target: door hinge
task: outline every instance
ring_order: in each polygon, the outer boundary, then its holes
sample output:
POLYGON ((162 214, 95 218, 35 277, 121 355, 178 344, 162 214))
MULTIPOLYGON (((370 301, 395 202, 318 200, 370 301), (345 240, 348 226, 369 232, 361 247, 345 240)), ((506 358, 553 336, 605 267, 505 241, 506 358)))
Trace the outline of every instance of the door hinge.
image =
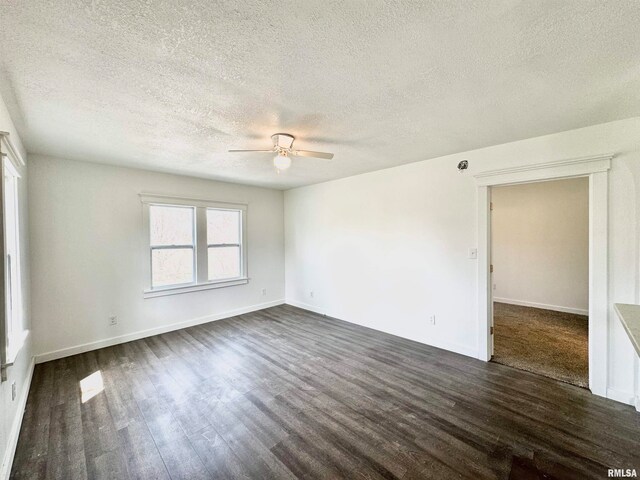
POLYGON ((490 202, 490 211, 493 211, 493 202, 490 202))
POLYGON ((493 335, 494 333, 494 328, 492 325, 490 328, 490 334, 493 335))
POLYGON ((490 273, 493 273, 494 269, 493 265, 491 263, 490 268, 490 273))

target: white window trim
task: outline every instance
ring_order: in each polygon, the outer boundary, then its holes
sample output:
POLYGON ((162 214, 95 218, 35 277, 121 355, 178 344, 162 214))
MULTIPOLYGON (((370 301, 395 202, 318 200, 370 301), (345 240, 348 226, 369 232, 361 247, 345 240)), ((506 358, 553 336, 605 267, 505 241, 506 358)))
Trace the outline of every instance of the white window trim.
POLYGON ((20 249, 20 212, 19 187, 21 176, 20 169, 25 166, 25 162, 11 141, 7 132, 0 132, 0 158, 2 173, 2 188, 0 188, 0 209, 4 210, 4 202, 3 193, 5 172, 9 171, 17 180, 16 189, 17 229, 16 234, 17 238, 16 253, 16 279, 17 299, 18 325, 13 325, 12 320, 9 316, 10 311, 7 304, 6 293, 8 282, 7 274, 6 241, 6 226, 3 225, 2 240, 3 244, 1 249, 4 263, 4 281, 2 287, 2 295, 1 304, 4 311, 0 320, 0 381, 5 381, 7 377, 6 369, 14 364, 15 360, 25 344, 30 331, 23 326, 24 312, 22 289, 21 264, 22 253, 20 249))
POLYGON ((139 196, 143 206, 143 243, 147 257, 145 264, 145 279, 147 286, 143 292, 144 298, 151 298, 233 286, 249 283, 247 253, 247 217, 248 205, 243 203, 234 203, 200 199, 141 193, 139 196), (195 281, 191 283, 151 288, 151 255, 149 213, 150 205, 179 206, 195 207, 195 281), (208 247, 207 238, 206 209, 241 210, 241 276, 234 278, 209 281, 208 276, 207 251, 208 247))

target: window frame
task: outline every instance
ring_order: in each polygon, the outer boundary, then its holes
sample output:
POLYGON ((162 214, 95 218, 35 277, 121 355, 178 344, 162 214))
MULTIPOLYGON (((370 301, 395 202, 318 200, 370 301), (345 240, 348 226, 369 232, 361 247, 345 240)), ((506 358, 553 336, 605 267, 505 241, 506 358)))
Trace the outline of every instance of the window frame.
POLYGON ((207 282, 226 281, 230 281, 243 276, 244 269, 243 265, 245 260, 245 256, 243 253, 243 248, 244 240, 243 242, 244 230, 243 219, 244 215, 243 211, 235 208, 221 207, 206 207, 204 214, 207 225, 206 251, 207 251, 207 282), (211 210, 233 212, 238 212, 240 219, 238 229, 239 227, 238 237, 239 243, 209 243, 208 234, 208 212, 211 210), (238 247, 239 253, 240 277, 234 277, 222 279, 212 280, 209 278, 208 265, 209 248, 224 248, 226 247, 238 247))
POLYGON ((0 298, 0 382, 7 380, 7 368, 12 366, 22 349, 30 332, 24 325, 25 312, 22 279, 22 260, 23 254, 21 246, 22 232, 22 206, 20 191, 20 186, 23 179, 21 171, 26 165, 24 161, 10 140, 7 132, 0 132, 0 169, 2 173, 2 183, 0 187, 0 207, 2 215, 0 222, 2 229, 0 236, 0 249, 3 259, 3 274, 0 283, 2 294, 0 298), (13 195, 11 199, 7 198, 6 178, 11 178, 12 186, 10 190, 13 195), (13 239, 13 251, 9 251, 9 237, 12 233, 13 239), (13 230, 8 228, 9 217, 13 218, 13 230), (12 215, 8 215, 6 209, 9 204, 12 208, 12 215))
MULTIPOLYGON (((197 273, 197 241, 196 234, 197 212, 195 207, 183 205, 153 203, 149 203, 147 207, 155 207, 180 208, 192 210, 192 223, 191 227, 192 233, 192 244, 151 245, 150 234, 149 237, 150 260, 151 266, 150 289, 154 291, 165 289, 177 288, 197 284, 198 280, 197 273), (192 281, 180 283, 163 285, 153 288, 153 256, 154 250, 183 250, 186 249, 192 249, 192 281)), ((150 227, 150 216, 148 224, 150 227)))
POLYGON ((143 291, 144 298, 152 298, 161 296, 178 294, 245 284, 249 283, 247 253, 247 217, 248 205, 243 203, 236 203, 143 193, 139 195, 143 209, 143 243, 147 260, 145 264, 145 287, 143 291), (190 283, 164 286, 153 288, 152 283, 152 247, 150 243, 150 209, 151 205, 182 207, 192 207, 194 211, 194 281, 190 283), (208 260, 207 209, 238 211, 240 215, 240 277, 216 280, 208 280, 208 260))

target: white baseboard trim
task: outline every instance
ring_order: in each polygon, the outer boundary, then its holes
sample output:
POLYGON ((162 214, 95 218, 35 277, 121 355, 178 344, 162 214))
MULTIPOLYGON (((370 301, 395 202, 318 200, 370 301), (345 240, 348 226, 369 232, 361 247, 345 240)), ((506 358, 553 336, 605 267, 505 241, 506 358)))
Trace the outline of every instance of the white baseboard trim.
POLYGON ((128 334, 65 348, 36 355, 36 363, 41 363, 66 357, 98 349, 132 341, 189 327, 227 318, 268 308, 284 304, 284 300, 274 300, 276 301, 266 302, 210 315, 149 329, 139 331, 128 334))
POLYGON ((588 310, 575 308, 571 307, 566 307, 533 302, 526 301, 520 300, 516 300, 499 297, 493 297, 493 301, 495 302, 508 304, 522 306, 537 308, 561 312, 588 316, 588 310))
POLYGON ((22 391, 18 400, 18 404, 15 416, 11 426, 5 451, 0 471, 0 480, 9 480, 12 465, 16 450, 23 418, 29 393, 35 365, 35 357, 32 357, 26 379, 24 380, 22 391))
POLYGON ((477 349, 471 348, 461 345, 447 342, 437 341, 428 343, 424 341, 409 337, 402 336, 390 331, 371 327, 371 326, 348 320, 331 314, 327 312, 322 308, 294 300, 288 299, 284 302, 289 305, 323 315, 326 315, 343 321, 375 330, 402 338, 456 353, 474 358, 478 358, 478 353, 477 349))
POLYGON ((636 399, 633 393, 612 388, 608 388, 606 394, 606 398, 613 400, 626 404, 631 405, 635 407, 636 399))
POLYGON ((306 310, 323 315, 326 315, 325 311, 319 307, 301 302, 299 302, 294 300, 286 299, 285 303, 292 306, 306 310))

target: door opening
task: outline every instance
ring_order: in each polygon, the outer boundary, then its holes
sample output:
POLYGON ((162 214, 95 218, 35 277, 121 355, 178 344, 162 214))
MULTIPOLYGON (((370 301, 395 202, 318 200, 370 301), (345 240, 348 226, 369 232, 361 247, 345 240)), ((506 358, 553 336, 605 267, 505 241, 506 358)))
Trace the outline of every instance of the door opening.
POLYGON ((588 327, 589 289, 589 181, 587 176, 540 182, 495 186, 490 188, 490 292, 492 299, 490 303, 492 343, 492 361, 542 375, 585 388, 589 385, 588 327))
POLYGON ((609 263, 608 242, 608 213, 609 207, 608 174, 614 154, 601 154, 570 159, 563 159, 542 163, 515 163, 511 167, 481 171, 474 175, 477 185, 478 231, 478 268, 477 272, 478 304, 478 358, 485 361, 490 361, 492 338, 491 332, 492 312, 492 297, 490 271, 490 239, 491 235, 490 188, 501 185, 510 185, 568 178, 587 177, 589 184, 589 248, 588 353, 589 389, 596 395, 607 397, 608 378, 609 334, 609 318, 608 267, 609 263))

